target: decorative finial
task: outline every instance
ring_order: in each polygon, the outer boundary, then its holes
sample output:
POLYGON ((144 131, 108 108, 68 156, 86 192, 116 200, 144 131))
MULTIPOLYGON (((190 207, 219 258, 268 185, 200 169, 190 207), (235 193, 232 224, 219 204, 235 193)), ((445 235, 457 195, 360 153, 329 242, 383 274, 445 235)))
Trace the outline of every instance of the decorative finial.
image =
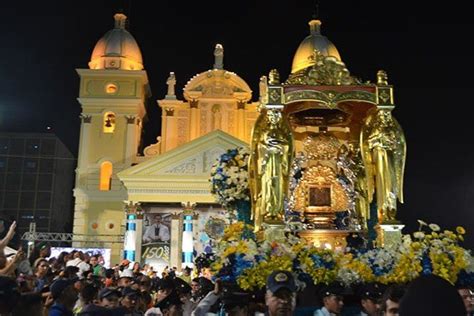
POLYGON ((176 78, 174 72, 170 72, 169 76, 166 82, 167 86, 168 84, 168 89, 166 97, 166 99, 176 99, 175 92, 176 78))
POLYGON ((223 69, 223 64, 224 50, 222 45, 220 44, 216 44, 215 48, 214 53, 215 58, 214 69, 223 69))
POLYGON ((280 80, 279 71, 278 73, 277 69, 272 69, 269 74, 269 84, 272 85, 276 85, 280 84, 280 80))
POLYGON ((310 27, 310 33, 313 34, 320 34, 320 30, 322 22, 319 20, 314 20, 314 19, 309 22, 308 23, 310 27))
POLYGON ((115 23, 115 28, 125 29, 125 27, 127 16, 121 13, 117 13, 114 15, 115 23))
POLYGON ((383 70, 379 70, 377 73, 377 85, 388 85, 388 77, 387 73, 383 70))
POLYGON ((266 76, 262 76, 260 79, 259 86, 259 99, 261 103, 264 103, 267 92, 268 86, 268 81, 266 76))

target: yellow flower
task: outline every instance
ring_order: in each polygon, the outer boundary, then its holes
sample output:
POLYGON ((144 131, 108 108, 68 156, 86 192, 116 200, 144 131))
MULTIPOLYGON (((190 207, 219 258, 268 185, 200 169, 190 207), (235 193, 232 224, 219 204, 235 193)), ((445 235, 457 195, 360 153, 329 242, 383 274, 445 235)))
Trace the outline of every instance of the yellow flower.
POLYGON ((458 226, 457 228, 456 226, 456 232, 461 235, 463 235, 467 232, 465 230, 462 226, 458 226))

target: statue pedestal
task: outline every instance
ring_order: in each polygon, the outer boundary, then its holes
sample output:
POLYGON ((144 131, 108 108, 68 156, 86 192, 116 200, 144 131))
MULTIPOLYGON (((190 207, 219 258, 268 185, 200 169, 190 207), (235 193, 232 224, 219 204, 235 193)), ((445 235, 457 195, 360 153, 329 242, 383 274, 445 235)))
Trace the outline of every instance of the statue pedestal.
POLYGON ((272 241, 282 241, 286 240, 285 231, 285 225, 280 225, 263 224, 262 229, 257 236, 257 238, 261 240, 272 241))
POLYGON ((331 249, 337 251, 344 251, 347 245, 346 237, 354 231, 344 230, 318 229, 313 230, 303 230, 297 233, 299 236, 307 241, 308 243, 321 248, 331 249))
POLYGON ((402 240, 402 232, 401 232, 405 225, 403 225, 400 223, 387 223, 378 225, 378 236, 377 240, 378 246, 385 248, 392 248, 396 247, 401 244, 402 240))

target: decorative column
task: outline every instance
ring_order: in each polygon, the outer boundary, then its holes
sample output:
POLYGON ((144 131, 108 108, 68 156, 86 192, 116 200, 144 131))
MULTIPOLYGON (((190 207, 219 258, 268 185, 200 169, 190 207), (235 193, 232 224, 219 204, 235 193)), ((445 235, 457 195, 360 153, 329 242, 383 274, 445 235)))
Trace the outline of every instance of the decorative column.
POLYGON ((240 140, 245 140, 245 101, 241 100, 240 99, 237 103, 237 122, 236 127, 237 129, 236 134, 240 140))
POLYGON ((133 116, 126 116, 126 140, 125 153, 124 158, 125 156, 125 163, 128 167, 129 166, 134 162, 133 159, 137 150, 136 137, 136 129, 135 122, 136 118, 133 116))
POLYGON ((134 203, 131 201, 125 206, 126 216, 126 229, 124 239, 124 251, 123 258, 132 261, 140 261, 141 255, 141 239, 143 227, 143 211, 138 203, 134 203))
POLYGON ((190 107, 190 120, 189 124, 190 128, 190 141, 195 139, 199 137, 200 135, 200 119, 199 115, 198 102, 200 102, 196 99, 192 99, 189 103, 190 107))
POLYGON ((193 266, 193 249, 194 251, 193 242, 193 224, 194 210, 197 203, 185 202, 187 203, 182 202, 183 210, 183 221, 182 244, 182 267, 186 266, 191 267, 193 266))
POLYGON ((167 107, 163 110, 165 110, 165 120, 166 136, 167 137, 163 138, 164 142, 164 150, 161 152, 165 152, 170 150, 176 147, 178 142, 177 124, 177 120, 175 116, 174 118, 175 110, 173 107, 167 107))
POLYGON ((182 260, 181 256, 182 242, 182 232, 181 234, 182 220, 181 213, 174 213, 171 217, 170 249, 170 267, 176 267, 180 268, 182 260))
POLYGON ((82 123, 81 122, 80 141, 80 147, 79 145, 80 150, 78 156, 78 169, 81 170, 87 168, 88 158, 89 147, 90 147, 88 143, 90 138, 90 129, 92 117, 93 116, 82 114, 80 116, 82 123))

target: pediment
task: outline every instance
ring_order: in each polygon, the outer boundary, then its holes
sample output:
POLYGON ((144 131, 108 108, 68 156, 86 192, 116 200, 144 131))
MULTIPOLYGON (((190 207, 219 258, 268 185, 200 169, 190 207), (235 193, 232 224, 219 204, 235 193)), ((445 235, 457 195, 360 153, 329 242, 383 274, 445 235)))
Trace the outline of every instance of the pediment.
POLYGON ((152 158, 140 164, 119 172, 118 176, 124 183, 128 179, 132 178, 155 177, 183 176, 188 177, 209 177, 211 167, 219 156, 228 149, 239 147, 248 146, 246 143, 220 130, 217 130, 210 133, 167 152, 152 158))

